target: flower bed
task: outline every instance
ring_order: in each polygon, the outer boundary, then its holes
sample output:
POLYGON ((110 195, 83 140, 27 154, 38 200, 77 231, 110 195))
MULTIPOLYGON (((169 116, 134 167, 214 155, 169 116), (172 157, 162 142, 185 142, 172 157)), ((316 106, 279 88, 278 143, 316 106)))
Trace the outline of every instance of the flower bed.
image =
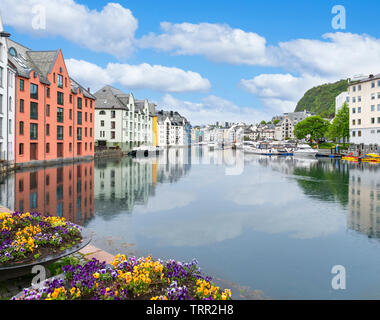
POLYGON ((0 267, 15 264, 23 264, 32 262, 53 254, 56 254, 71 248, 82 240, 81 232, 79 227, 69 222, 66 222, 64 218, 54 217, 44 217, 38 213, 11 213, 5 212, 0 214, 0 267))
POLYGON ((30 289, 25 289, 23 295, 11 299, 38 300, 73 300, 77 299, 88 300, 176 300, 231 300, 231 290, 222 290, 212 283, 212 278, 203 276, 196 260, 189 263, 183 263, 172 260, 164 262, 160 260, 154 261, 150 257, 137 259, 133 257, 127 258, 123 255, 117 255, 111 266, 94 259, 85 264, 69 265, 62 267, 64 274, 64 279, 52 279, 47 281, 42 288, 30 289))

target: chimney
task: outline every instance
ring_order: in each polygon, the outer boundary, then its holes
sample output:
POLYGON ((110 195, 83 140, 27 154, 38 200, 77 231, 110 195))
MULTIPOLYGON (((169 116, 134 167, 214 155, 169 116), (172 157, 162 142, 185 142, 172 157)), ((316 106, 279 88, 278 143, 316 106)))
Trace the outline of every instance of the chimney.
POLYGON ((87 91, 90 93, 90 89, 89 86, 87 91))
POLYGON ((374 76, 375 75, 371 74, 370 73, 369 78, 374 78, 374 76))

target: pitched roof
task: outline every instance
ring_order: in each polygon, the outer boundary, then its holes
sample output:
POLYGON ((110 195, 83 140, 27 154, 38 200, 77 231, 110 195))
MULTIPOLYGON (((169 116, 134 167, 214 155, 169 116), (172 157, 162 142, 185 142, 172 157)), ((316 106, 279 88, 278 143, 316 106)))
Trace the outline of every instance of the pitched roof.
POLYGON ((129 111, 129 109, 126 103, 125 96, 125 94, 121 91, 108 85, 106 85, 101 89, 97 91, 94 95, 96 98, 95 105, 95 109, 120 109, 124 110, 129 111), (122 97, 118 98, 118 94, 122 94, 122 97))
POLYGON ((77 82, 72 78, 70 76, 71 88, 72 92, 77 93, 77 90, 79 87, 82 91, 84 96, 88 98, 95 99, 96 101, 96 97, 87 90, 84 88, 77 82))

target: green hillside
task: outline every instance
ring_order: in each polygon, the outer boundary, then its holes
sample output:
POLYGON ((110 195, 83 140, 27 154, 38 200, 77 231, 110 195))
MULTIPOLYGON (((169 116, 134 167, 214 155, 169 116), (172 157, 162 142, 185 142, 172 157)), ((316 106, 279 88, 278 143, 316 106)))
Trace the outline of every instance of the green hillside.
POLYGON ((305 110, 313 112, 325 118, 328 118, 334 115, 335 111, 335 99, 337 95, 348 89, 348 84, 347 80, 341 80, 334 83, 321 85, 313 88, 307 91, 298 103, 296 107, 295 111, 301 111, 305 110))

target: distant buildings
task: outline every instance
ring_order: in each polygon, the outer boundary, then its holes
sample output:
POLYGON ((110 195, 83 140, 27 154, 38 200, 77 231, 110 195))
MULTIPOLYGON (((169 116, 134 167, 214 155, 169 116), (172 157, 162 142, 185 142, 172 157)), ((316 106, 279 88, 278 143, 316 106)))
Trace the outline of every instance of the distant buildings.
POLYGON ((106 85, 94 94, 97 99, 95 103, 95 143, 97 147, 118 148, 126 152, 136 146, 153 144, 153 119, 155 115, 155 104, 149 103, 147 99, 143 100, 136 100, 131 92, 127 94, 116 88, 106 85))
POLYGON ((176 111, 165 111, 161 110, 156 113, 157 119, 157 124, 156 128, 157 132, 152 133, 157 136, 157 145, 161 147, 176 146, 186 146, 191 144, 191 126, 187 119, 182 116, 176 111))
POLYGON ((305 110, 304 111, 298 112, 293 112, 285 113, 277 120, 281 120, 275 125, 275 132, 274 139, 279 141, 289 139, 293 139, 295 138, 294 133, 294 128, 296 124, 310 116, 312 116, 316 114, 305 110))

